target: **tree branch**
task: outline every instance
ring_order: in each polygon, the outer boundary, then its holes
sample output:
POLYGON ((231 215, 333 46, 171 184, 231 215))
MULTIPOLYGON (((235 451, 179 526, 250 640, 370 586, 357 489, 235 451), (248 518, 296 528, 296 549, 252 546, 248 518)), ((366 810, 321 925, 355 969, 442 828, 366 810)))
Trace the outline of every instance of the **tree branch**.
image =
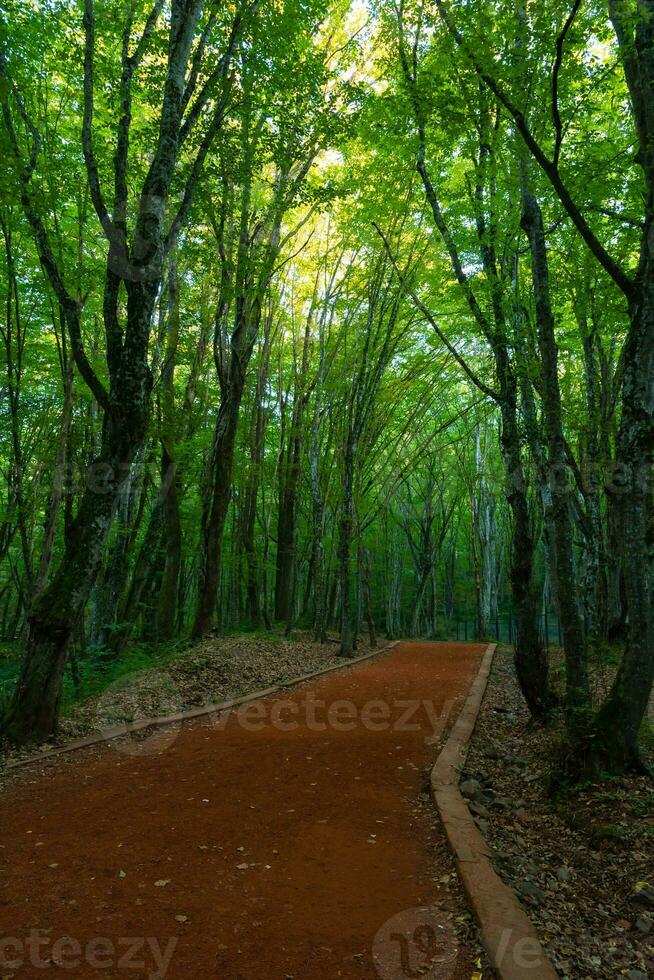
MULTIPOLYGON (((232 62, 241 40, 245 16, 241 7, 234 16, 226 49, 221 56, 216 67, 210 74, 202 87, 198 96, 183 121, 179 139, 180 145, 184 143, 194 127, 199 117, 209 100, 216 84, 221 79, 231 79, 227 90, 231 90, 233 79, 230 72, 232 62)), ((194 62, 183 100, 183 109, 187 106, 197 81, 198 63, 197 70, 194 62)), ((256 12, 260 0, 255 0, 249 12, 251 16, 256 12)), ((202 38, 197 48, 202 47, 202 38)))
POLYGON ((491 338, 494 332, 476 297, 461 263, 459 254, 444 217, 438 197, 426 165, 426 127, 417 87, 417 38, 413 48, 413 69, 409 67, 404 41, 403 6, 396 8, 398 20, 400 61, 414 110, 415 121, 418 129, 418 152, 416 168, 421 178, 427 199, 437 228, 448 252, 455 276, 464 293, 469 307, 485 336, 491 338))
POLYGON ((568 33, 580 8, 581 0, 574 0, 573 6, 556 41, 556 54, 552 72, 552 117, 555 130, 555 145, 553 159, 554 166, 558 167, 563 138, 563 129, 558 102, 559 77, 563 59, 564 44, 568 33))
POLYGON ((445 0, 436 0, 436 4, 442 20, 455 41, 469 60, 477 73, 497 99, 511 115, 520 134, 533 156, 549 180, 561 203, 587 246, 607 273, 631 303, 635 294, 635 283, 619 264, 613 258, 592 230, 573 198, 554 161, 549 159, 531 131, 523 114, 508 96, 495 77, 488 73, 481 65, 474 51, 470 49, 463 36, 454 23, 445 0))
POLYGON ((217 18, 217 11, 214 10, 210 15, 203 31, 200 37, 193 56, 191 67, 186 85, 182 103, 183 111, 185 111, 196 88, 199 75, 205 50, 217 18))
POLYGON ((114 160, 114 196, 113 221, 116 227, 121 233, 121 245, 125 249, 127 189, 127 163, 129 147, 129 133, 131 125, 131 85, 134 74, 142 60, 164 4, 164 0, 156 0, 147 19, 144 29, 133 54, 129 55, 129 44, 131 32, 131 17, 127 22, 123 36, 122 57, 122 66, 120 86, 120 107, 121 113, 117 129, 117 142, 114 160))
POLYGON ((482 393, 499 403, 501 399, 499 393, 485 384, 467 363, 463 357, 449 340, 443 332, 429 310, 407 283, 406 279, 399 269, 393 255, 386 237, 377 224, 373 221, 373 226, 383 242, 386 252, 401 285, 414 304, 428 321, 441 341, 446 347, 467 376, 482 393))
POLYGON ((148 16, 144 29, 133 54, 128 58, 133 72, 139 67, 146 50, 149 42, 164 5, 165 0, 156 0, 148 16))
POLYGON ((115 240, 115 229, 105 205, 101 188, 98 169, 93 147, 92 133, 94 94, 94 53, 95 43, 94 0, 84 0, 84 10, 83 23, 85 34, 84 73, 84 103, 82 129, 82 146, 91 197, 96 213, 106 235, 110 242, 115 240))
MULTIPOLYGON (((0 97, 3 118, 9 138, 9 144, 17 166, 21 189, 21 203, 26 217, 33 231, 39 259, 64 314, 69 333, 73 355, 81 375, 99 403, 105 409, 109 409, 109 396, 88 360, 81 337, 80 306, 67 290, 50 244, 46 227, 34 203, 30 189, 30 182, 35 162, 34 148, 31 154, 30 163, 26 165, 19 147, 7 94, 10 85, 4 86, 1 81, 9 82, 4 59, 0 55, 0 97)), ((29 119, 24 107, 19 109, 22 118, 29 119)), ((36 135, 36 130, 30 120, 29 129, 36 135)))
POLYGON ((216 109, 211 123, 202 139, 186 182, 181 203, 168 231, 165 242, 165 249, 168 250, 176 239, 189 213, 192 204, 195 188, 210 148, 223 123, 231 91, 234 74, 230 74, 230 80, 216 109))

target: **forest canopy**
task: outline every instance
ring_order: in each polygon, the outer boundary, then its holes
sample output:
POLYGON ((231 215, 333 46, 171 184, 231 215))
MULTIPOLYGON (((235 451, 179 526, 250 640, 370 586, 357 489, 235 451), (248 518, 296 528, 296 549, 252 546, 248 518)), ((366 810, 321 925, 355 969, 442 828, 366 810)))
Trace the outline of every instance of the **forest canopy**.
POLYGON ((654 680, 652 452, 654 447, 654 2, 648 0, 510 2, 250 0, 218 4, 199 0, 9 0, 1 16, 0 335, 0 621, 3 737, 19 745, 53 735, 63 705, 141 651, 216 631, 305 630, 323 643, 336 631, 343 658, 352 657, 361 636, 499 639, 514 644, 517 679, 536 722, 564 714, 573 771, 640 769, 639 736, 654 680), (608 695, 598 705, 588 676, 594 655, 612 645, 621 664, 608 695), (561 704, 547 674, 550 644, 565 652, 565 696, 561 704))

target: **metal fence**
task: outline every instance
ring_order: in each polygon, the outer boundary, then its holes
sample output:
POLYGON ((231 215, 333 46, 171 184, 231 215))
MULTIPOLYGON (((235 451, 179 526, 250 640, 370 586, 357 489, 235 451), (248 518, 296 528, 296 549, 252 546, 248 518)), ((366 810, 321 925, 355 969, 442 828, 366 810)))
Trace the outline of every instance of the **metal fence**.
MULTIPOLYGON (((498 642, 511 644, 515 641, 516 623, 513 613, 498 614, 489 624, 489 638, 498 642)), ((561 645, 562 640, 559 620, 555 612, 549 611, 542 614, 539 621, 539 629, 543 643, 547 646, 554 645, 561 645)), ((474 640, 476 629, 476 620, 467 615, 455 615, 453 623, 456 639, 461 641, 474 640)))

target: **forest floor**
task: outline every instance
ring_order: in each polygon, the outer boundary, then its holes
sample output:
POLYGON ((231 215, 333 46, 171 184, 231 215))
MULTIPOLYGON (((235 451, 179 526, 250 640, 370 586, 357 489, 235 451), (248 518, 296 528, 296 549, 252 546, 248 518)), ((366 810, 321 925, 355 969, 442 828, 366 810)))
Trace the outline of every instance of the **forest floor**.
MULTIPOLYGON (((4 978, 40 976, 35 964, 65 968, 79 978, 115 978, 131 967, 131 976, 235 980, 388 980, 411 975, 465 979, 486 976, 476 935, 428 790, 429 769, 478 669, 484 645, 405 643, 375 658, 225 714, 129 742, 107 743, 24 769, 0 800, 1 849, 0 936, 15 938, 13 949, 4 948, 4 978)), ((276 678, 256 675, 258 685, 276 678)), ((216 687, 215 697, 232 692, 216 687)))
MULTIPOLYGON (((310 633, 296 630, 289 639, 275 632, 230 636, 210 636, 181 647, 177 645, 161 650, 140 649, 138 659, 128 653, 124 659, 108 666, 103 675, 94 662, 89 672, 94 676, 95 693, 74 700, 69 696, 57 735, 40 747, 45 751, 74 740, 100 734, 108 728, 144 719, 165 716, 243 696, 251 692, 282 683, 308 672, 343 663, 338 656, 338 644, 334 638, 323 644, 314 642, 310 633)), ((4 746, 4 761, 16 761, 34 754, 33 748, 23 752, 4 746)), ((357 656, 370 652, 370 646, 363 640, 358 644, 357 656)))
MULTIPOLYGON (((528 714, 518 688, 509 647, 499 647, 465 769, 473 781, 470 791, 472 812, 494 853, 497 872, 515 891, 538 930, 542 942, 561 977, 571 980, 614 980, 621 977, 636 980, 654 979, 654 881, 652 855, 654 844, 654 786, 644 778, 607 779, 573 793, 556 786, 549 790, 562 734, 559 725, 547 730, 530 726, 528 714), (647 882, 649 890, 640 889, 647 882)), ((611 664, 595 665, 593 676, 597 694, 606 689, 614 671, 611 664)), ((553 675, 559 675, 563 663, 559 652, 552 652, 553 675)))

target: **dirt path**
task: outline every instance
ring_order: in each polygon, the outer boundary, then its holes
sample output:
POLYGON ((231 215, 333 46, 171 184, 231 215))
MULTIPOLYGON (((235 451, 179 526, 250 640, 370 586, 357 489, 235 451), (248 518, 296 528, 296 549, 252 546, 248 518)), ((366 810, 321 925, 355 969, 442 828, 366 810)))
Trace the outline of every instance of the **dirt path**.
POLYGON ((161 742, 132 743, 128 752, 109 746, 79 753, 45 772, 23 778, 0 802, 0 977, 42 977, 44 965, 76 978, 167 977, 171 980, 375 980, 401 980, 416 976, 471 979, 476 949, 456 942, 450 924, 464 909, 447 850, 424 791, 439 729, 448 711, 450 724, 475 674, 484 646, 469 644, 403 643, 387 655, 289 691, 287 699, 276 697, 177 733, 161 733, 161 742), (416 908, 436 908, 427 921, 416 908), (426 960, 443 963, 417 973, 426 960))

